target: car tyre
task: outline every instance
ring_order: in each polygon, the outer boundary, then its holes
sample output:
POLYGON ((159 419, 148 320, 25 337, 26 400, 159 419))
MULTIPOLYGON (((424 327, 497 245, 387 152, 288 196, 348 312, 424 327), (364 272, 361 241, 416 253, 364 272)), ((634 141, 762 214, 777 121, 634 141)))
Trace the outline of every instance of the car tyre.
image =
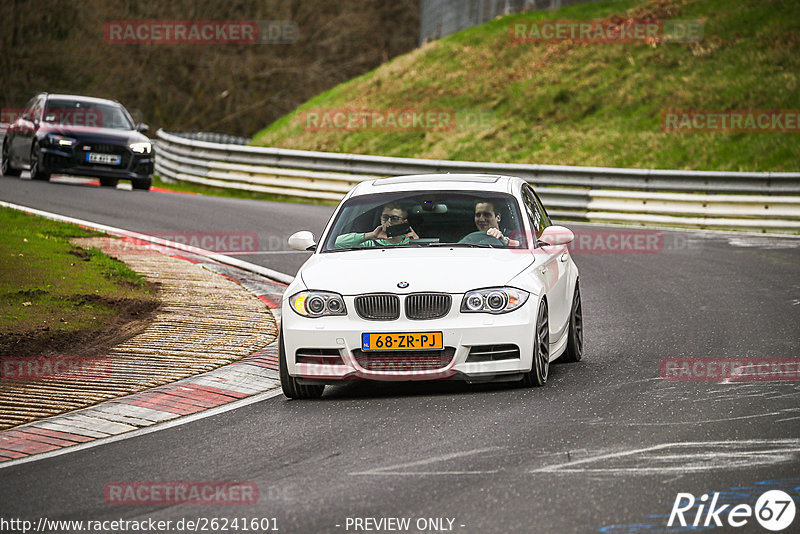
POLYGON ((562 360, 566 362, 577 362, 581 360, 583 352, 583 333, 582 308, 579 281, 576 281, 576 285, 573 297, 570 316, 569 329, 567 348, 562 356, 562 360))
POLYGON ((524 375, 521 384, 526 387, 530 387, 534 386, 538 387, 546 384, 549 374, 549 358, 550 354, 549 347, 549 329, 548 310, 546 302, 543 299, 540 303, 538 311, 535 331, 533 356, 532 361, 532 369, 524 375))
POLYGON ((131 179, 132 189, 143 190, 149 191, 152 184, 152 178, 144 178, 142 179, 131 179))
POLYGON ((105 187, 109 187, 116 188, 118 184, 118 179, 114 178, 99 178, 101 186, 105 187))
POLYGON ((284 339, 282 328, 279 334, 279 373, 281 385, 284 395, 289 398, 296 399, 311 399, 321 397, 325 387, 324 385, 303 385, 298 383, 297 379, 289 375, 287 367, 286 353, 283 339, 284 339))
POLYGON ((9 143, 6 137, 3 143, 2 149, 2 153, 0 165, 0 172, 3 176, 16 177, 20 176, 21 172, 21 169, 16 169, 12 167, 10 158, 9 149, 9 143))
POLYGON ((32 180, 48 181, 50 178, 50 174, 41 170, 41 154, 38 146, 34 144, 31 152, 30 163, 30 175, 32 180))

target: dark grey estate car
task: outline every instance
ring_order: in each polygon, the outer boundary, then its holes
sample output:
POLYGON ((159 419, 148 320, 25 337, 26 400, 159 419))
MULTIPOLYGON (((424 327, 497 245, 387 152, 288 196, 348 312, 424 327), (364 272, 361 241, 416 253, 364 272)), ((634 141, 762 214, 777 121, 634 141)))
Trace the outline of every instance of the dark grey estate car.
POLYGON ((135 123, 126 109, 117 101, 82 96, 42 93, 31 99, 15 121, 9 124, 2 146, 2 174, 6 176, 19 176, 22 170, 28 168, 33 180, 48 180, 51 174, 67 174, 100 178, 101 185, 115 187, 120 179, 130 180, 134 189, 150 190, 154 166, 154 155, 152 143, 143 133, 147 131, 147 125, 135 123))

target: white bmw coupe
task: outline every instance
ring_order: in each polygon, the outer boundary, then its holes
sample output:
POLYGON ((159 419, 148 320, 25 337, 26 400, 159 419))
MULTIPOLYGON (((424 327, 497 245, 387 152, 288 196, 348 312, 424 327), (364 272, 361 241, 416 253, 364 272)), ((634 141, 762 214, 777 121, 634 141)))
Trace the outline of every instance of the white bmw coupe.
POLYGON ((553 226, 536 193, 527 182, 517 177, 471 174, 393 176, 362 182, 348 193, 338 206, 317 243, 309 231, 296 232, 288 239, 291 248, 314 251, 284 294, 279 342, 279 367, 283 393, 289 398, 315 398, 322 395, 325 385, 352 379, 395 381, 453 379, 471 382, 516 381, 526 386, 543 386, 547 381, 550 362, 559 357, 568 361, 580 361, 583 352, 582 315, 578 270, 568 251, 575 234, 563 226, 553 226))

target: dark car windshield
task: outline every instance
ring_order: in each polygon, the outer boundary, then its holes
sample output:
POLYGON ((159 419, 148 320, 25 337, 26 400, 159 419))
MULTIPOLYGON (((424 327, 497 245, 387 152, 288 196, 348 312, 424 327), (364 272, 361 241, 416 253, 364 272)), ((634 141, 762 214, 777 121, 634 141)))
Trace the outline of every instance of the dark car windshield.
POLYGON ((109 104, 78 100, 48 100, 43 117, 44 122, 69 126, 81 126, 99 128, 107 128, 121 130, 133 130, 134 126, 127 113, 121 106, 109 104))
POLYGON ((475 191, 435 191, 437 192, 380 194, 355 197, 346 202, 334 220, 322 251, 329 252, 368 248, 454 246, 496 248, 528 248, 517 202, 513 195, 475 191), (382 225, 392 233, 391 226, 407 230, 404 235, 392 236, 384 234, 380 237, 370 239, 374 231, 382 225), (496 239, 497 229, 506 239, 496 239))

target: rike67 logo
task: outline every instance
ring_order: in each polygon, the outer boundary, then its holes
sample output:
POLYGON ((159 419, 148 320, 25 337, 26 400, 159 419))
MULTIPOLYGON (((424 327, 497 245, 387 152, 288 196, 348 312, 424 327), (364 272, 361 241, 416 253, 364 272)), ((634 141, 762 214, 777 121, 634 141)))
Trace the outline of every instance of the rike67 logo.
POLYGON ((770 531, 776 532, 785 530, 793 523, 796 512, 796 506, 792 496, 781 490, 770 490, 761 495, 754 506, 747 504, 718 504, 720 493, 716 492, 711 495, 705 494, 698 499, 690 493, 678 493, 672 508, 667 526, 696 527, 707 527, 712 526, 734 528, 742 527, 751 523, 753 519, 764 528, 770 531))

